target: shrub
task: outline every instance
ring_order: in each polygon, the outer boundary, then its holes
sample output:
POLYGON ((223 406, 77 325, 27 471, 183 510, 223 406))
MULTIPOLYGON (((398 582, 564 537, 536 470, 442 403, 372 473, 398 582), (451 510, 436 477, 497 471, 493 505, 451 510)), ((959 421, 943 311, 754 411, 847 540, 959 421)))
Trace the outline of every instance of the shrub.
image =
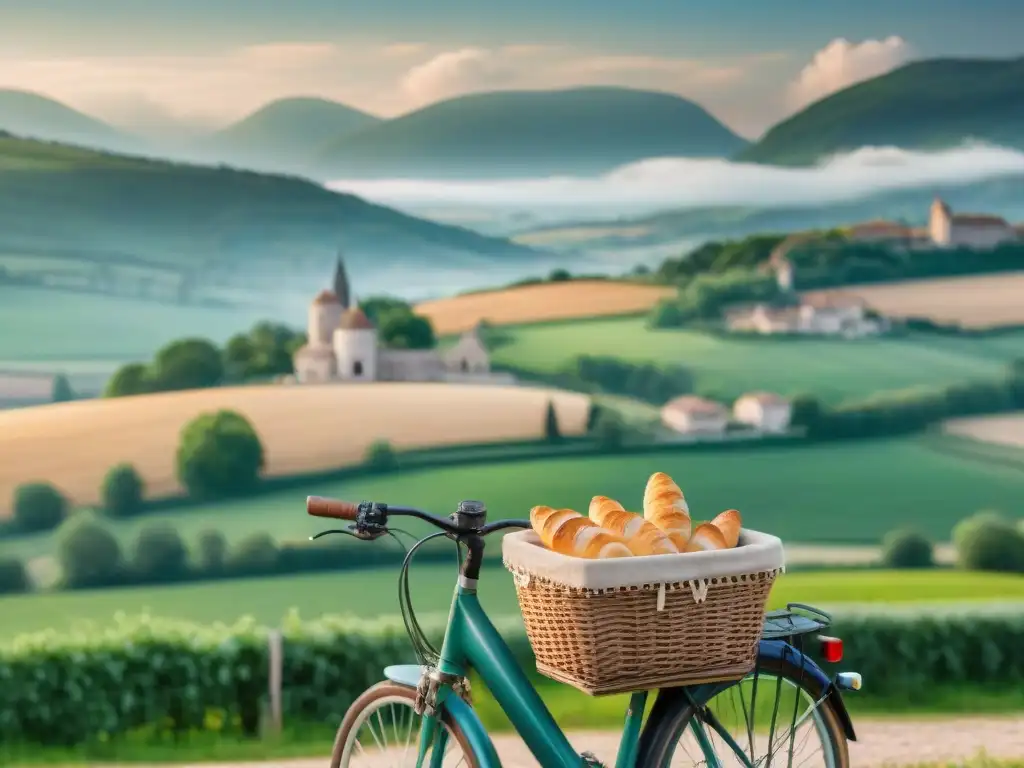
POLYGON ((62 374, 56 376, 53 381, 52 386, 51 400, 54 402, 65 402, 75 400, 75 394, 71 387, 67 377, 62 374))
POLYGON ((607 451, 614 451, 621 447, 624 441, 625 433, 625 428, 621 418, 616 412, 609 410, 602 410, 595 427, 594 433, 600 447, 607 451))
POLYGON ((272 537, 267 533, 254 533, 244 538, 231 548, 228 555, 227 566, 232 573, 239 575, 253 575, 270 574, 276 571, 278 565, 279 553, 278 546, 272 537))
POLYGON ((159 350, 155 357, 150 373, 150 378, 155 389, 162 391, 173 391, 211 387, 220 384, 224 378, 224 363, 220 351, 209 341, 202 339, 182 339, 171 343, 159 350))
POLYGON ((384 440, 377 440, 367 448, 364 459, 364 463, 371 471, 383 473, 391 471, 397 468, 397 456, 390 443, 384 440))
POLYGON ((14 500, 14 519, 18 528, 23 531, 32 532, 52 530, 61 524, 67 513, 67 500, 55 487, 47 483, 36 482, 22 485, 16 489, 14 500))
POLYGON ((104 391, 104 397, 118 397, 144 394, 152 391, 153 385, 148 368, 142 364, 134 363, 123 366, 117 370, 108 382, 104 391))
POLYGON ((23 593, 30 590, 30 581, 23 562, 17 558, 9 557, 0 557, 0 594, 23 593))
POLYGON ((225 537, 221 532, 214 530, 205 530, 200 533, 197 540, 196 563, 197 569, 203 573, 213 575, 222 573, 225 567, 227 544, 225 537))
POLYGON ((144 527, 140 532, 135 542, 131 560, 131 567, 133 575, 142 581, 178 581, 186 574, 188 567, 188 553, 180 535, 170 524, 156 523, 144 527))
POLYGON ((561 437, 557 414, 553 402, 549 400, 546 408, 544 424, 544 436, 547 441, 551 442, 555 442, 559 441, 561 437))
POLYGON ((123 463, 112 467, 105 476, 101 492, 104 510, 107 515, 116 518, 123 518, 135 516, 141 512, 143 508, 144 484, 142 478, 131 464, 123 463))
POLYGON ((960 522, 953 530, 953 542, 956 549, 958 562, 961 567, 973 570, 1011 572, 1024 572, 1024 532, 1010 520, 997 513, 984 510, 960 522))
POLYGON ((890 532, 884 537, 882 543, 882 563, 891 568, 928 568, 934 565, 933 543, 922 534, 916 531, 903 529, 890 532))
POLYGON ((82 511, 71 517, 57 532, 57 556, 62 572, 63 585, 70 588, 106 586, 116 583, 120 578, 122 570, 121 550, 117 539, 99 522, 91 511, 82 511))
POLYGON ((250 491, 257 485, 260 472, 264 465, 264 452, 258 436, 249 422, 241 415, 232 411, 222 410, 215 413, 202 414, 186 425, 182 432, 177 455, 177 475, 183 486, 196 498, 204 498, 242 494, 250 491))

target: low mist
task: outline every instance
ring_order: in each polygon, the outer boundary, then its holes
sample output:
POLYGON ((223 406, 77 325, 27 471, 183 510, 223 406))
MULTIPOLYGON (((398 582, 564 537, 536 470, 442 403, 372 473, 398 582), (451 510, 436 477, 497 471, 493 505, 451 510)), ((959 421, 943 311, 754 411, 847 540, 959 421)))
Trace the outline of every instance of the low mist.
POLYGON ((657 158, 623 166, 603 176, 592 178, 561 177, 475 181, 437 181, 408 179, 336 180, 326 186, 423 216, 462 223, 483 230, 499 225, 545 223, 579 217, 640 216, 664 210, 712 206, 793 206, 843 202, 882 192, 942 185, 967 184, 1024 172, 1024 152, 971 142, 955 149, 932 152, 910 151, 889 147, 868 147, 834 156, 814 167, 792 168, 741 163, 718 159, 657 158))

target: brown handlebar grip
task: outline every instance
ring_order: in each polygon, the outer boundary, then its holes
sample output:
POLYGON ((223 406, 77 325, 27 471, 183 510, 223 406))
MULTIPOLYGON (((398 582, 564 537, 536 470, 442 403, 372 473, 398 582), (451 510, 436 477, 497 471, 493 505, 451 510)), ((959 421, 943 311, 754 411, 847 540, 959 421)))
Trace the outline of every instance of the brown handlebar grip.
POLYGON ((317 496, 307 496, 307 511, 309 515, 319 517, 354 521, 358 513, 358 505, 350 502, 317 496))

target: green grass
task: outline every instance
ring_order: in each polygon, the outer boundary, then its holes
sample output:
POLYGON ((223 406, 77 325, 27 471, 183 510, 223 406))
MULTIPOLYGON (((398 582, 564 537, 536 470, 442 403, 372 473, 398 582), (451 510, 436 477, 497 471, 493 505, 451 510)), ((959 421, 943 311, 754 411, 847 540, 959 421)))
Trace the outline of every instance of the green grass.
MULTIPOLYGON (((138 614, 147 611, 168 617, 206 623, 232 620, 247 614, 268 625, 275 625, 293 608, 306 617, 342 613, 368 617, 398 613, 397 567, 379 569, 153 587, 40 594, 0 598, 0 640, 25 632, 52 629, 63 631, 79 626, 109 624, 117 613, 138 614)), ((907 572, 860 570, 853 571, 801 572, 782 575, 772 591, 770 607, 783 607, 789 602, 803 602, 828 607, 847 603, 885 605, 905 604, 914 611, 919 603, 1003 602, 1024 600, 1024 576, 973 573, 950 570, 907 572)), ((456 577, 454 563, 414 565, 411 590, 418 617, 444 616, 449 608, 456 577)), ((510 575, 498 563, 485 568, 481 582, 481 601, 493 617, 517 615, 518 607, 510 575)))
MULTIPOLYGON (((256 761, 308 757, 327 757, 331 750, 336 724, 296 725, 292 724, 278 737, 247 741, 236 736, 203 733, 187 734, 177 742, 143 733, 131 735, 119 741, 87 745, 71 750, 52 748, 30 748, 22 750, 0 747, 0 759, 11 768, 33 765, 96 765, 100 763, 210 763, 247 760, 256 761)), ((947 689, 940 686, 913 697, 873 697, 868 690, 844 697, 855 723, 865 718, 898 718, 945 717, 964 714, 997 716, 1016 713, 1024 709, 1024 692, 1011 690, 947 689)), ((626 695, 591 698, 572 689, 534 675, 533 680, 541 696, 561 727, 567 731, 620 730, 628 699, 626 695)), ((493 734, 510 733, 510 724, 495 702, 477 683, 474 687, 475 706, 487 730, 493 734)), ((1024 768, 1024 763, 970 761, 950 768, 1024 768)), ((581 740, 578 749, 586 749, 586 743, 581 740)))
POLYGON ((951 337, 917 334, 906 337, 852 340, 760 338, 734 339, 688 330, 649 330, 641 317, 515 327, 507 331, 511 340, 494 351, 494 361, 541 372, 559 371, 580 354, 613 356, 627 361, 686 366, 695 374, 697 391, 730 400, 749 390, 764 389, 790 395, 810 392, 829 402, 868 396, 878 391, 923 386, 936 386, 1002 374, 1008 361, 1024 355, 1024 331, 983 338, 951 337))
MULTIPOLYGON (((914 525, 938 541, 946 541, 955 522, 983 507, 1014 514, 1023 513, 1024 473, 1018 468, 961 455, 949 455, 933 448, 938 437, 706 451, 680 449, 613 456, 578 456, 404 471, 388 476, 367 476, 232 501, 165 511, 109 524, 125 545, 145 526, 153 521, 173 524, 188 541, 204 529, 217 528, 230 539, 265 530, 280 539, 302 539, 325 527, 304 514, 304 498, 308 494, 416 505, 447 515, 462 498, 484 499, 493 518, 525 517, 532 506, 542 503, 585 510, 593 494, 604 494, 620 500, 628 508, 639 509, 647 477, 658 470, 670 473, 685 491, 695 518, 708 519, 726 508, 739 508, 748 527, 771 532, 789 543, 877 543, 886 532, 898 526, 914 525)), ((0 554, 29 558, 54 554, 54 535, 45 534, 0 541, 0 554)))

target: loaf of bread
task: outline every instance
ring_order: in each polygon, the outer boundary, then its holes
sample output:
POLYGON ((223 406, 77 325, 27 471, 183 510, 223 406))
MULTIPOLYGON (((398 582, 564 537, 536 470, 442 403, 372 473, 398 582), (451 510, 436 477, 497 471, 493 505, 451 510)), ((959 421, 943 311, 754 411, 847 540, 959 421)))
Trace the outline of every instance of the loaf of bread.
POLYGON ((665 533, 680 552, 685 551, 691 535, 692 524, 687 503, 678 485, 664 472, 656 472, 650 476, 646 485, 643 500, 644 518, 665 533))
POLYGON ((727 543, 725 537, 718 527, 712 523, 702 523, 695 528, 691 537, 685 549, 685 552, 694 552, 727 549, 727 543))
POLYGON ((593 521, 573 510, 567 509, 556 509, 544 506, 537 506, 530 510, 530 519, 531 525, 544 545, 553 551, 566 555, 593 559, 632 556, 632 552, 622 537, 600 526, 593 521))
POLYGON ((711 522, 723 534, 727 548, 732 548, 737 546, 742 522, 740 514, 736 509, 731 509, 723 512, 716 516, 711 522))
POLYGON ((588 510, 590 519, 602 527, 622 537, 633 554, 639 556, 679 553, 679 549, 672 541, 667 534, 640 515, 625 510, 619 502, 605 496, 593 496, 588 510))

